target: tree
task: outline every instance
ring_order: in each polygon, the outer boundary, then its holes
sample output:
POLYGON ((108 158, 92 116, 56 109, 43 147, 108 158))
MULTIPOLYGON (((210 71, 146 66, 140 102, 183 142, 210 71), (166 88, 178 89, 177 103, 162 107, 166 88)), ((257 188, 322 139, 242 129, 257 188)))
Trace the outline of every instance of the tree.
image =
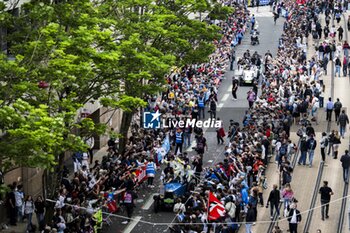
POLYGON ((60 147, 66 143, 65 135, 68 135, 69 140, 74 144, 75 149, 82 149, 86 146, 77 136, 68 132, 64 126, 66 123, 64 118, 60 115, 53 117, 49 116, 48 111, 48 107, 44 105, 40 105, 35 107, 20 99, 13 102, 10 106, 4 106, 0 108, 0 130, 2 134, 0 142, 1 151, 0 152, 0 166, 1 170, 6 170, 17 166, 30 167, 34 167, 50 169, 57 164, 54 156, 58 153, 62 153, 67 148, 60 147))
MULTIPOLYGON (((2 77, 0 96, 0 107, 13 106, 19 97, 35 108, 46 105, 48 116, 54 118, 59 117, 63 119, 62 141, 56 139, 56 149, 52 151, 55 163, 49 163, 45 168, 53 168, 46 171, 48 197, 54 197, 59 183, 58 171, 62 170, 66 150, 71 151, 81 150, 82 138, 86 135, 94 132, 101 133, 105 127, 94 125, 91 119, 86 119, 80 122, 76 118, 78 109, 90 101, 97 101, 100 97, 107 96, 118 91, 120 82, 115 78, 116 69, 115 64, 119 57, 118 48, 114 41, 113 31, 110 29, 113 25, 111 21, 102 19, 93 3, 87 0, 68 2, 58 4, 44 3, 29 3, 23 5, 23 12, 28 12, 16 18, 2 11, 3 20, 2 25, 8 28, 17 28, 5 38, 12 43, 10 50, 15 59, 9 60, 4 54, 0 54, 0 73, 2 77), (79 135, 73 134, 78 129, 79 135)), ((20 165, 40 166, 35 159, 34 163, 20 165)), ((38 154, 39 146, 32 149, 38 154)), ((18 147, 18 144, 9 144, 10 147, 18 147)), ((14 148, 14 152, 18 149, 14 148)))
POLYGON ((103 1, 75 0, 73 1, 33 1, 22 5, 22 14, 15 17, 0 7, 0 27, 8 28, 8 34, 5 39, 10 45, 9 52, 13 59, 9 59, 4 54, 0 54, 0 108, 8 111, 7 106, 14 108, 20 98, 27 109, 37 109, 42 115, 62 125, 59 132, 60 140, 55 141, 55 146, 36 144, 38 138, 20 125, 13 124, 13 136, 29 136, 19 144, 8 144, 13 153, 24 152, 23 147, 33 140, 33 147, 30 153, 44 155, 41 146, 50 150, 54 160, 39 162, 33 157, 32 163, 22 164, 16 159, 12 162, 19 165, 46 167, 46 189, 50 198, 55 196, 59 182, 58 174, 63 165, 65 152, 82 149, 83 137, 94 132, 100 133, 106 128, 95 124, 89 119, 77 121, 76 113, 85 104, 91 101, 100 101, 103 106, 124 109, 121 127, 121 152, 124 148, 133 114, 146 105, 145 98, 163 91, 165 82, 164 75, 168 73, 171 66, 205 62, 214 49, 212 41, 219 38, 219 28, 201 21, 189 19, 190 14, 210 11, 212 7, 207 0, 198 1, 192 0, 160 1, 156 4, 150 0, 135 1, 127 0, 118 1, 108 0, 103 1), (74 134, 78 128, 79 134, 74 134))
MULTIPOLYGON (((205 0, 198 1, 192 0, 158 1, 156 5, 153 1, 135 1, 127 0, 117 1, 107 0, 102 7, 104 10, 104 15, 116 21, 116 31, 120 39, 119 44, 121 53, 121 57, 118 61, 119 74, 117 75, 118 79, 124 84, 124 89, 119 91, 121 95, 133 98, 144 99, 150 96, 155 95, 164 90, 165 76, 174 64, 181 66, 187 64, 201 63, 207 61, 209 55, 214 51, 213 40, 219 38, 219 28, 197 20, 190 19, 188 15, 200 12, 207 12, 212 9, 210 3, 205 0)), ((133 114, 139 110, 141 103, 128 111, 124 111, 120 133, 122 137, 120 141, 120 150, 123 151, 133 114)))

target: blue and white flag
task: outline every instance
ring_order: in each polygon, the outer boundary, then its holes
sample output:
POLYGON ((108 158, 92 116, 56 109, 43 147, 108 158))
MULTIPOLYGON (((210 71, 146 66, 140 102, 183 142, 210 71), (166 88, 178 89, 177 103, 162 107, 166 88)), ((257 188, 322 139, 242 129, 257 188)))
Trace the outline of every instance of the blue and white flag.
POLYGON ((166 135, 166 136, 161 147, 162 148, 159 148, 157 156, 158 156, 158 161, 160 164, 166 154, 170 151, 170 144, 169 135, 166 135))

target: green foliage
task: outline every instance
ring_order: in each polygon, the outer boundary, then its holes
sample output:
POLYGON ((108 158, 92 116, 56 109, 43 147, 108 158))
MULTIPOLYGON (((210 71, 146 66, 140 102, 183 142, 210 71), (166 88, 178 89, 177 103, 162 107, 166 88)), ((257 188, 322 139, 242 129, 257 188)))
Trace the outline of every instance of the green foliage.
MULTIPOLYGON (((48 168, 56 164, 55 155, 57 153, 62 153, 67 148, 60 146, 63 144, 67 144, 66 134, 71 135, 64 126, 65 126, 64 118, 60 116, 50 117, 47 112, 48 108, 44 105, 40 105, 35 107, 20 99, 18 99, 10 106, 3 106, 0 110, 0 128, 3 133, 0 142, 0 146, 2 149, 0 152, 0 159, 2 162, 5 170, 10 167, 17 166, 48 168)), ((76 140, 72 140, 75 148, 70 148, 72 149, 83 148, 85 145, 76 140)))
POLYGON ((173 65, 180 66, 186 64, 204 62, 214 49, 212 41, 219 38, 219 28, 197 20, 190 19, 189 15, 209 12, 214 9, 222 18, 231 11, 217 4, 213 6, 206 0, 182 0, 164 1, 140 0, 103 1, 75 0, 56 3, 49 1, 33 1, 23 4, 20 16, 16 18, 4 10, 3 4, 0 4, 0 26, 8 28, 7 42, 11 42, 10 51, 14 59, 9 60, 6 55, 0 53, 0 130, 5 133, 1 138, 0 145, 3 149, 0 153, 0 158, 9 165, 32 166, 48 168, 61 164, 62 153, 68 150, 84 149, 83 137, 94 134, 102 134, 106 129, 106 125, 97 125, 89 118, 77 121, 77 111, 90 101, 99 101, 104 106, 114 109, 122 109, 128 118, 123 120, 121 136, 126 138, 132 115, 142 107, 146 106, 145 97, 157 94, 164 90, 165 76, 173 65), (40 87, 39 83, 46 84, 40 87))
POLYGON ((209 15, 209 18, 215 20, 225 20, 227 17, 229 15, 233 13, 234 13, 234 8, 229 7, 225 6, 221 6, 220 4, 215 4, 215 5, 209 15))

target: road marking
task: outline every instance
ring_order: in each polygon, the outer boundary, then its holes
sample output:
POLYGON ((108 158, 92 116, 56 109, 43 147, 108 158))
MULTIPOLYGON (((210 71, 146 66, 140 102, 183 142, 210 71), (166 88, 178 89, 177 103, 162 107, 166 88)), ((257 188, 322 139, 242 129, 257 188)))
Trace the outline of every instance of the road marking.
POLYGON ((124 233, 130 233, 135 227, 141 219, 143 217, 139 216, 135 216, 132 221, 131 221, 123 232, 124 233))
POLYGON ((231 92, 232 90, 232 85, 229 85, 229 89, 228 87, 227 92, 231 92))
POLYGON ((145 203, 141 208, 141 209, 146 210, 150 209, 150 208, 152 205, 154 201, 153 197, 154 195, 158 195, 158 193, 153 193, 148 199, 145 203))
POLYGON ((221 100, 221 102, 223 102, 227 100, 229 98, 229 94, 225 94, 221 100))
POLYGON ((208 160, 208 163, 212 163, 214 161, 212 160, 208 160))
POLYGON ((190 146, 186 151, 189 152, 193 151, 193 147, 196 147, 196 140, 193 140, 190 146))
POLYGON ((217 110, 220 111, 220 110, 224 105, 224 103, 220 103, 217 107, 217 110))

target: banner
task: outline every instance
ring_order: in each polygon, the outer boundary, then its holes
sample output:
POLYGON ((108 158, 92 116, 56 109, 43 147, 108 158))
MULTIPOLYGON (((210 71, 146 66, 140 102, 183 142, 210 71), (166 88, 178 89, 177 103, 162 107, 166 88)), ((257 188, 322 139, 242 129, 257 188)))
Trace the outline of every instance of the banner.
POLYGON ((225 208, 223 204, 216 198, 212 192, 209 192, 208 209, 208 220, 215 220, 221 217, 224 217, 225 215, 225 208))

